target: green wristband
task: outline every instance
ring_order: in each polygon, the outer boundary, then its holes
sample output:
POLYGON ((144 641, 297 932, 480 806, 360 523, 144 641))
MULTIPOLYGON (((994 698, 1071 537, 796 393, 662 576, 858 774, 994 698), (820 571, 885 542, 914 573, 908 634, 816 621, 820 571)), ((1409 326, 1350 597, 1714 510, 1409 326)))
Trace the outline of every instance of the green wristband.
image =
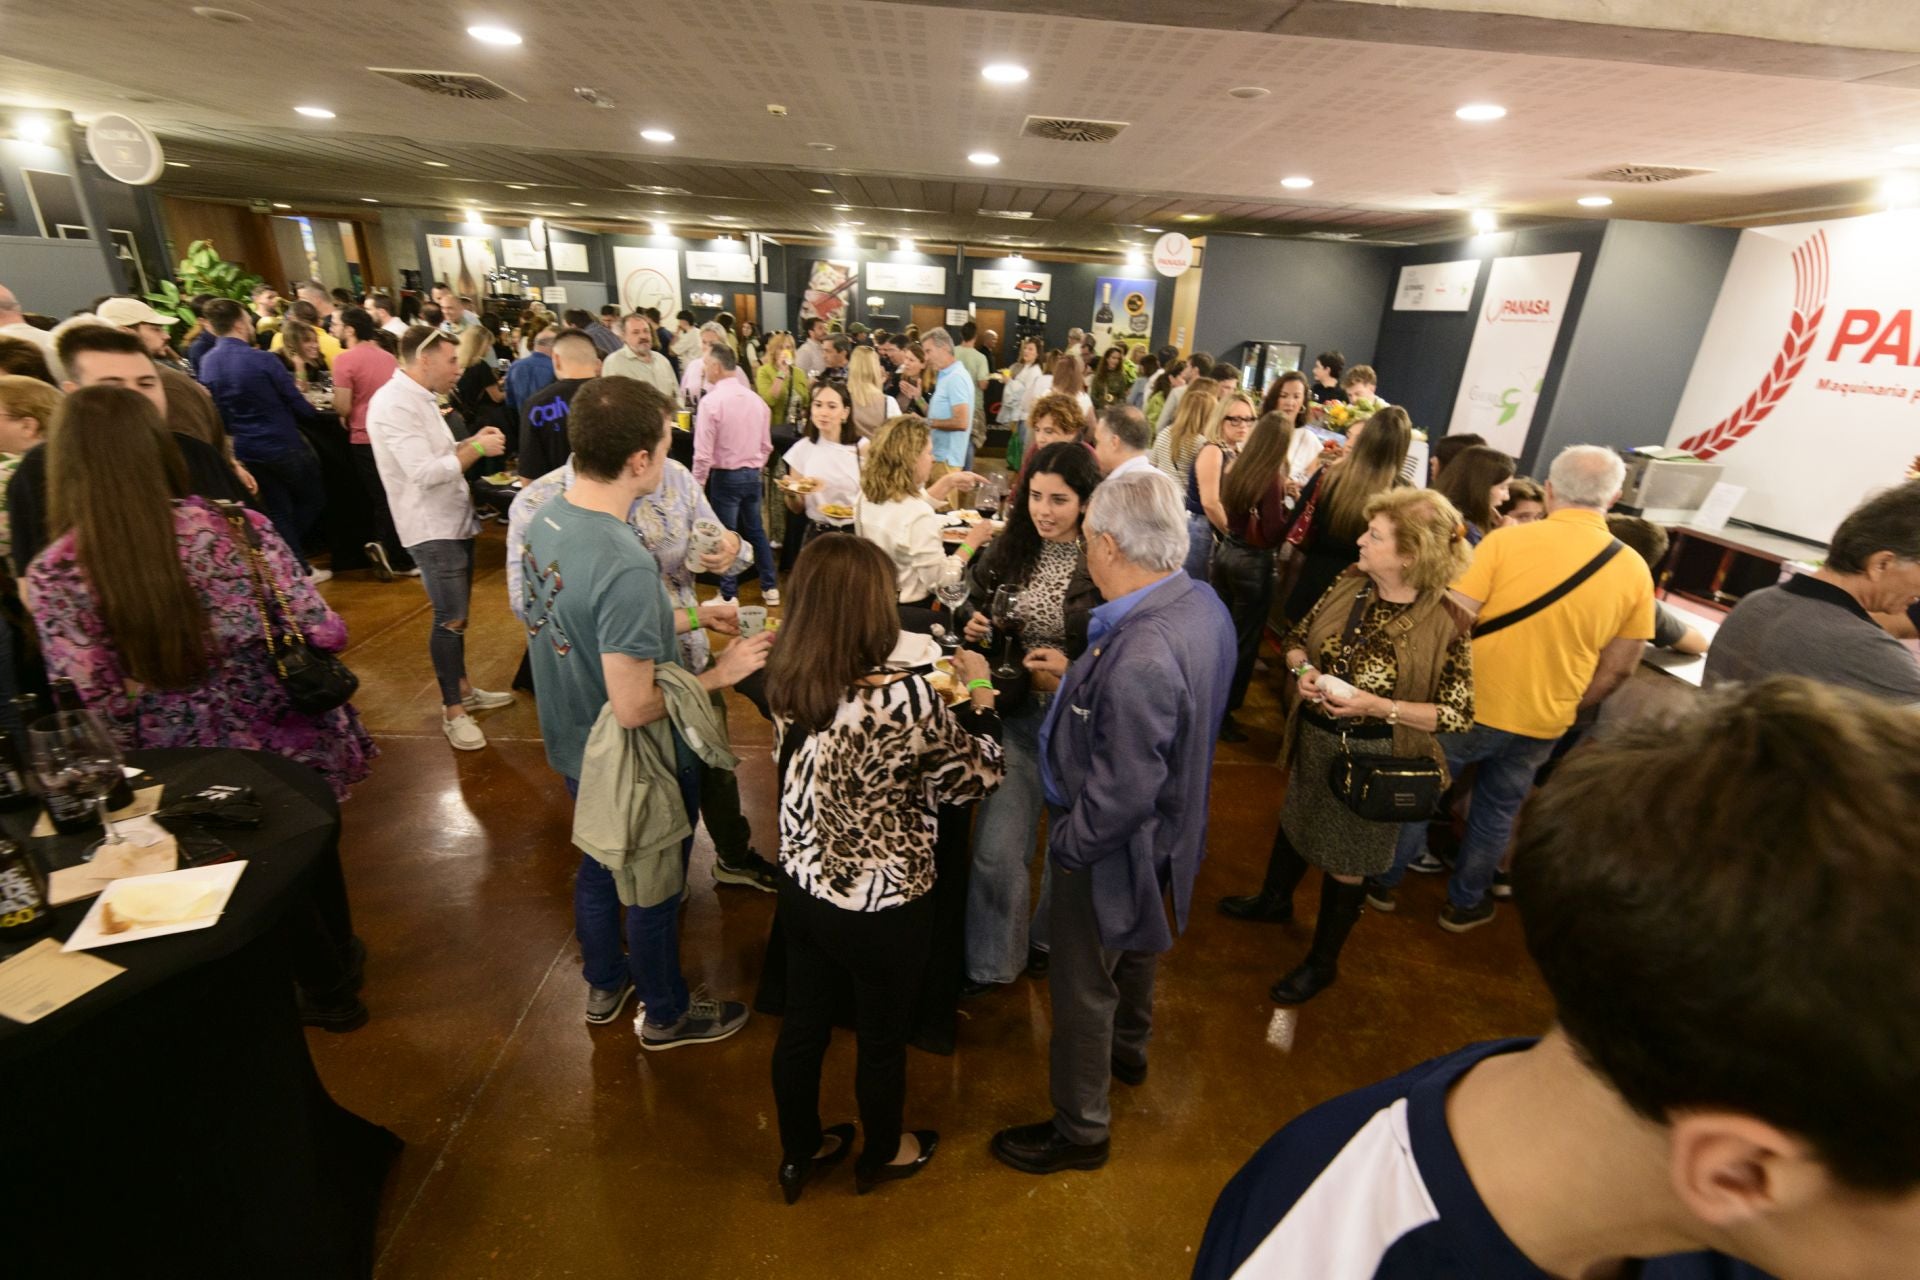
POLYGON ((976 689, 985 689, 992 690, 994 687, 990 679, 978 678, 968 682, 966 687, 969 692, 976 689))
POLYGON ((698 617, 697 606, 686 606, 686 612, 690 626, 690 630, 697 631, 701 629, 701 624, 698 617))

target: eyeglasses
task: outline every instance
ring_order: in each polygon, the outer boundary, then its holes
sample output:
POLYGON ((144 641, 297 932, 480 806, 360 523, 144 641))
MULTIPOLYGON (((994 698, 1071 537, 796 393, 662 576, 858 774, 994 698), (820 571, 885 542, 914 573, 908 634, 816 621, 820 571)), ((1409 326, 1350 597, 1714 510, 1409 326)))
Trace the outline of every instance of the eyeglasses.
POLYGON ((1230 415, 1223 418, 1224 423, 1245 425, 1252 424, 1255 420, 1252 416, 1242 415, 1230 415))

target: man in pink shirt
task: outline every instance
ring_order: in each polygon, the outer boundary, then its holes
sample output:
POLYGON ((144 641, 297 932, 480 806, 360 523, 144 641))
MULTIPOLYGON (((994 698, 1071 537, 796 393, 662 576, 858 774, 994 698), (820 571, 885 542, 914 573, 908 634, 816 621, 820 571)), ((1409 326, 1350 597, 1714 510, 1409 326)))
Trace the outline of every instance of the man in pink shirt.
POLYGON ((397 536, 365 425, 372 395, 388 383, 398 368, 397 359, 378 342, 378 328, 369 311, 355 306, 342 311, 340 320, 345 350, 333 361, 334 411, 348 431, 350 448, 365 493, 376 539, 365 544, 366 552, 381 580, 391 581, 396 576, 417 576, 418 570, 397 536))
MULTIPOLYGON (((780 604, 773 552, 762 521, 762 469, 771 453, 770 412, 766 403, 738 374, 738 359, 725 342, 709 346, 702 362, 706 390, 699 403, 694 426, 694 479, 706 487, 718 520, 754 548, 755 564, 766 605, 780 604)), ((720 590, 723 600, 735 600, 738 577, 729 573, 721 578, 720 590)))

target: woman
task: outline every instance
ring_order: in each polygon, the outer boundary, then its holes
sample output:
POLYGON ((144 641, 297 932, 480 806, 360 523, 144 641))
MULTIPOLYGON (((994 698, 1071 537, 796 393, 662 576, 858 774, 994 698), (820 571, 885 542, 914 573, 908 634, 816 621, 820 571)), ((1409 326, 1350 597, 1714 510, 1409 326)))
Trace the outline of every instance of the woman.
POLYGON ((1086 382, 1084 370, 1077 357, 1069 353, 1055 362, 1053 366, 1051 383, 1043 388, 1035 388, 1042 395, 1061 395, 1071 398, 1079 405, 1083 422, 1083 429, 1091 429, 1093 421, 1093 402, 1086 389, 1086 382))
POLYGON ((1362 819, 1332 792, 1328 775, 1343 755, 1431 759, 1447 770, 1435 733, 1465 733, 1473 723, 1470 619, 1446 598, 1449 585, 1471 560, 1457 510, 1429 489, 1401 488, 1377 494, 1365 505, 1356 565, 1342 574, 1286 640, 1287 662, 1297 679, 1299 698, 1287 723, 1282 760, 1291 765, 1290 781, 1263 886, 1258 894, 1223 900, 1221 910, 1240 919, 1290 922, 1294 889, 1314 865, 1324 872, 1316 930, 1306 960, 1271 987, 1270 996, 1281 1004, 1301 1004, 1335 981, 1341 947, 1361 911, 1365 878, 1390 869, 1401 824, 1362 819), (1336 676, 1355 689, 1344 697, 1322 686, 1323 675, 1336 676))
POLYGON ((1154 354, 1145 354, 1137 362, 1137 375, 1129 391, 1126 403, 1134 408, 1145 408, 1150 388, 1156 379, 1159 368, 1159 359, 1154 354))
POLYGON ((924 415, 928 404, 928 370, 925 364, 924 350, 919 343, 913 342, 900 345, 901 359, 899 367, 885 385, 886 393, 896 401, 902 414, 924 415))
MULTIPOLYGON (((933 590, 947 569, 948 553, 940 535, 941 524, 933 506, 956 488, 965 489, 983 483, 984 478, 968 471, 951 471, 928 486, 932 465, 931 430, 923 419, 904 415, 888 421, 870 441, 860 483, 861 496, 855 505, 855 531, 884 550, 895 565, 899 604, 930 607, 933 590)), ((953 553, 963 563, 993 536, 991 524, 980 520, 971 527, 953 553)))
MULTIPOLYGON (((1035 452, 1008 511, 1008 530, 971 565, 969 597, 974 613, 965 626, 966 639, 977 644, 989 639, 991 604, 999 587, 1019 590, 1020 640, 1030 661, 1060 672, 1086 650, 1090 613, 1103 600, 1087 569, 1081 518, 1101 475, 1090 451, 1076 443, 1052 444, 1035 452)), ((1030 870, 1043 803, 1037 739, 1051 699, 1048 677, 1036 674, 1033 694, 1008 709, 1001 726, 1007 766, 1005 783, 982 804, 974 825, 973 858, 966 916, 967 996, 1014 981, 1023 967, 1036 977, 1045 972, 1048 871, 1044 872, 1040 900, 1032 914, 1031 946, 1028 905, 1030 870)))
POLYGON ((1499 527, 1527 524, 1546 518, 1544 489, 1529 477, 1515 477, 1508 483, 1506 500, 1497 506, 1499 527))
MULTIPOLYGON (((374 539, 364 544, 367 555, 381 578, 417 575, 419 571, 400 542, 366 428, 372 397, 391 381, 398 369, 397 359, 378 339, 383 336, 367 310, 354 306, 341 314, 344 351, 334 362, 334 411, 347 430, 349 449, 361 486, 374 539)), ((518 431, 507 432, 510 442, 518 431)))
POLYGON ((469 326, 459 337, 458 360, 461 371, 452 399, 471 435, 485 426, 497 426, 511 439, 517 435, 516 424, 510 423, 504 406, 505 390, 492 359, 494 334, 484 324, 469 326))
POLYGON ((1154 466, 1172 477, 1183 491, 1187 488, 1193 459, 1206 441, 1208 430, 1215 415, 1219 393, 1219 384, 1201 380, 1191 386, 1181 400, 1170 425, 1157 433, 1149 458, 1154 466))
POLYGON ((1375 496, 1403 483, 1401 473, 1412 438, 1411 423, 1404 409, 1389 406, 1364 421, 1362 435, 1341 458, 1313 475, 1301 493, 1294 524, 1286 537, 1302 560, 1299 576, 1287 599, 1286 617, 1293 622, 1305 617, 1336 577, 1355 562, 1357 540, 1366 527, 1366 505, 1375 496))
POLYGON ((761 342, 757 326, 752 320, 742 320, 735 326, 734 335, 737 353, 743 366, 747 368, 750 377, 757 379, 757 370, 761 360, 761 342))
POLYGON ((917 1174, 935 1154, 938 1135, 929 1129, 903 1133, 907 1033, 935 928, 932 895, 938 805, 976 801, 997 786, 1003 772, 995 698, 984 658, 963 649, 952 658, 953 676, 967 688, 967 704, 951 712, 921 674, 888 671, 885 664, 899 636, 891 563, 875 546, 856 538, 827 538, 814 541, 799 558, 781 638, 765 670, 781 776, 778 914, 787 950, 787 998, 771 1069, 783 1156, 777 1177, 788 1205, 797 1201, 808 1181, 844 1159, 854 1137, 852 1123, 822 1129, 819 1112, 821 1070, 843 990, 852 990, 858 1048, 855 1088, 866 1139, 855 1170, 857 1192, 917 1174))
MULTIPOLYGON (((804 541, 826 532, 846 532, 854 526, 850 516, 828 515, 823 509, 830 505, 852 508, 860 494, 860 455, 852 432, 853 405, 847 387, 834 383, 822 383, 813 389, 808 423, 801 438, 783 455, 790 479, 817 481, 817 486, 803 496, 782 490, 788 512, 805 515, 807 522, 798 536, 804 541)), ((788 521, 788 539, 796 537, 792 521, 788 521)))
POLYGON ((901 414, 895 399, 885 394, 883 372, 877 353, 870 347, 858 346, 853 349, 849 364, 846 385, 851 397, 853 426, 858 439, 867 439, 886 421, 901 414))
MULTIPOLYGON (((1237 646, 1236 667, 1221 737, 1231 740, 1230 733, 1244 734, 1232 716, 1243 705, 1272 603, 1275 578, 1275 554, 1289 525, 1287 459, 1306 392, 1304 380, 1294 386, 1298 400, 1281 397, 1282 411, 1261 416, 1240 453, 1217 486, 1218 502, 1207 510, 1216 535, 1210 582, 1227 606, 1235 627, 1237 646)), ((1236 409, 1229 407, 1228 418, 1239 416, 1236 409)))
MULTIPOLYGON (((320 771, 340 798, 366 774, 376 749, 350 705, 313 717, 294 710, 264 640, 248 548, 221 511, 185 493, 185 471, 155 408, 143 395, 117 387, 96 386, 77 391, 64 403, 49 442, 50 542, 29 567, 26 586, 51 676, 72 679, 85 704, 105 719, 123 748, 222 747, 273 751, 320 771)), ((264 516, 245 510, 244 517, 261 550, 270 583, 309 644, 330 653, 346 648, 347 629, 311 586, 294 558, 264 516)))
POLYGON ((1126 352, 1118 345, 1114 345, 1102 356, 1090 387, 1092 409, 1096 412, 1112 404, 1125 402, 1132 389, 1133 379, 1126 367, 1126 352))
POLYGON ((313 326, 290 316, 283 322, 282 331, 284 341, 281 354, 288 364, 296 382, 303 391, 330 385, 329 369, 321 348, 319 331, 313 326))
POLYGON ((1465 519, 1467 542, 1476 548, 1485 534, 1498 526, 1497 510, 1506 501, 1515 470, 1514 460, 1504 452, 1485 446, 1473 446, 1461 452, 1446 467, 1435 489, 1449 500, 1465 519))
POLYGON ((42 442, 61 402, 61 394, 57 389, 38 379, 14 375, 0 375, 0 566, 5 566, 11 554, 11 529, 5 506, 7 485, 23 456, 42 442))
POLYGON ((794 343, 790 334, 780 333, 768 341, 765 360, 761 364, 755 378, 756 389, 771 411, 771 421, 776 431, 786 424, 798 424, 805 417, 808 400, 809 381, 807 373, 795 364, 794 343))
POLYGON ((1213 547, 1214 518, 1208 508, 1219 508, 1219 482, 1252 429, 1257 417, 1251 393, 1237 391, 1216 401, 1200 388, 1219 385, 1204 381, 1190 388, 1176 415, 1175 434, 1181 421, 1190 420, 1204 408, 1209 413, 1184 478, 1186 508, 1189 515, 1189 554, 1184 569, 1196 581, 1208 581, 1213 547))
MULTIPOLYGON (((1004 383, 1001 405, 996 421, 1016 436, 1021 435, 1021 424, 1026 420, 1028 407, 1036 397, 1031 394, 1041 377, 1041 346, 1038 338, 1028 337, 1019 344, 1018 360, 1011 368, 997 375, 1004 383)), ((1010 463, 1020 455, 1010 445, 1010 463)))
POLYGON ((1158 423, 1168 397, 1175 387, 1184 385, 1188 369, 1188 362, 1183 358, 1177 358, 1171 362, 1155 376, 1149 384, 1144 411, 1146 419, 1151 428, 1158 423))

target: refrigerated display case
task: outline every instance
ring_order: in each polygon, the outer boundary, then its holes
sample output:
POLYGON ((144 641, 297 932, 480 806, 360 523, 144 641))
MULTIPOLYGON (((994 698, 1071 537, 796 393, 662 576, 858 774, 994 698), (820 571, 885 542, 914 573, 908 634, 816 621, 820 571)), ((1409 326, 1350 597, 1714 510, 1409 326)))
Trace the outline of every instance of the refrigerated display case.
POLYGON ((1300 342, 1269 340, 1247 340, 1238 347, 1241 387, 1257 396, 1263 396, 1270 383, 1285 371, 1301 369, 1305 346, 1300 342))

